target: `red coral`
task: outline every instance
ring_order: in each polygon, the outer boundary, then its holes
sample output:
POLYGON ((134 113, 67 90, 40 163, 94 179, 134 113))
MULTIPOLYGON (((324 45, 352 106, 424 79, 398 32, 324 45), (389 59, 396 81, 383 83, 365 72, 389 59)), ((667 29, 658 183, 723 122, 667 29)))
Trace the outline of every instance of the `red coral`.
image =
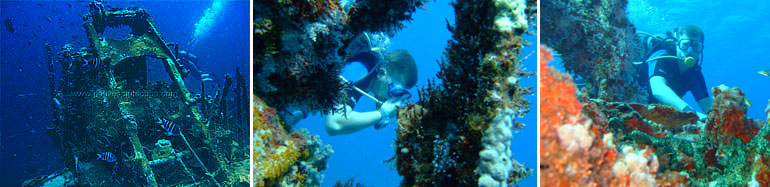
POLYGON ((735 138, 740 139, 744 144, 749 142, 758 133, 759 129, 756 124, 752 123, 746 116, 747 108, 744 102, 744 94, 739 88, 732 88, 728 89, 726 86, 722 85, 712 89, 713 94, 715 99, 712 108, 712 112, 710 112, 708 118, 707 129, 709 132, 709 141, 716 142, 722 145, 728 145, 735 138))
POLYGON ((644 123, 643 121, 636 117, 629 117, 631 118, 624 119, 624 124, 625 122, 627 128, 630 128, 634 130, 638 130, 645 133, 650 135, 654 135, 651 128, 648 124, 644 123))
POLYGON ((762 167, 756 176, 756 180, 759 182, 760 186, 770 186, 770 171, 766 168, 768 167, 762 167))
POLYGON ((689 112, 683 112, 679 111, 673 107, 667 105, 657 104, 648 105, 638 104, 628 104, 645 119, 664 125, 668 129, 682 129, 683 126, 687 124, 696 124, 699 119, 695 113, 689 112))

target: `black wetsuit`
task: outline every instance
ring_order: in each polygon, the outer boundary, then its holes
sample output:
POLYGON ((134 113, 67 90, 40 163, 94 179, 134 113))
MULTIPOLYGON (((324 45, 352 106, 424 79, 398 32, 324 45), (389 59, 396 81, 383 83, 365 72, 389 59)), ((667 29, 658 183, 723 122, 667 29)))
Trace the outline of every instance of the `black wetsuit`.
MULTIPOLYGON (((361 62, 367 70, 367 72, 372 72, 376 65, 380 61, 380 57, 373 52, 362 52, 364 53, 359 53, 346 61, 347 63, 356 62, 361 62)), ((363 90, 368 87, 372 79, 376 78, 376 73, 372 73, 364 77, 359 80, 349 80, 354 82, 353 85, 363 90)), ((357 102, 361 98, 362 94, 354 90, 350 90, 348 93, 348 99, 349 97, 348 105, 352 108, 354 108, 357 102)))
MULTIPOLYGON (((687 91, 691 92, 696 101, 709 97, 706 87, 704 77, 701 71, 701 67, 697 65, 686 70, 680 73, 680 71, 677 59, 664 58, 652 61, 648 61, 648 79, 654 76, 660 76, 666 79, 667 84, 680 98, 684 96, 687 91)), ((650 58, 654 58, 660 56, 676 56, 675 52, 673 55, 665 50, 660 50, 651 55, 650 58)), ((650 94, 649 102, 652 103, 660 103, 655 97, 650 94)), ((652 93, 650 87, 648 87, 649 93, 652 93)))

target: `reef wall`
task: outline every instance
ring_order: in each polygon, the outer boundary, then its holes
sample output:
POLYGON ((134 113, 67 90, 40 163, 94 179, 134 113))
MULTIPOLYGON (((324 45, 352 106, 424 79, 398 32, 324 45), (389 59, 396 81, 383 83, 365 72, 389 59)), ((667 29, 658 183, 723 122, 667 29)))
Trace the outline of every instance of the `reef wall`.
POLYGON ((420 100, 400 109, 396 145, 396 162, 399 174, 404 177, 401 186, 504 186, 513 185, 523 178, 532 174, 534 170, 526 169, 512 158, 510 142, 516 129, 524 128, 524 124, 512 120, 528 112, 528 103, 523 96, 532 94, 532 88, 525 88, 520 85, 519 80, 533 74, 522 70, 519 59, 522 45, 530 45, 522 39, 529 26, 535 25, 536 1, 465 1, 461 0, 452 3, 455 9, 456 21, 454 25, 447 25, 454 37, 449 42, 444 58, 440 62, 441 69, 437 76, 444 81, 440 84, 431 83, 418 91, 420 100))
POLYGON ((608 101, 646 102, 648 95, 638 80, 638 67, 634 66, 632 62, 642 60, 644 49, 633 25, 626 15, 627 0, 610 0, 590 1, 568 0, 556 0, 552 1, 542 1, 540 5, 543 10, 541 16, 541 35, 542 43, 551 47, 560 54, 567 71, 583 78, 586 82, 585 89, 590 98, 598 98, 608 101))

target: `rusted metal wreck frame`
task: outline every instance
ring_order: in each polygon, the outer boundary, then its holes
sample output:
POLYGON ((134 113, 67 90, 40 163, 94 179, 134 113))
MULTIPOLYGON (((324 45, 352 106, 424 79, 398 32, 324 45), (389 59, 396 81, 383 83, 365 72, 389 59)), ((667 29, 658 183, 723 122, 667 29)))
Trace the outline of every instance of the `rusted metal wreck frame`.
MULTIPOLYGON (((195 124, 202 133, 205 143, 209 147, 215 147, 211 142, 211 136, 208 129, 208 124, 204 122, 197 108, 191 104, 193 100, 176 66, 174 54, 165 44, 151 16, 143 9, 121 9, 105 11, 102 3, 92 1, 90 13, 86 15, 87 20, 84 24, 90 44, 101 62, 110 62, 110 66, 114 66, 129 58, 148 56, 164 60, 164 66, 176 89, 175 90, 187 107, 195 120, 195 124), (116 40, 99 36, 107 26, 115 26, 118 25, 128 25, 132 30, 132 34, 139 37, 131 37, 125 40, 116 40)), ((135 159, 138 160, 149 185, 154 186, 158 185, 148 161, 142 150, 142 145, 138 137, 136 125, 125 123, 134 151, 135 159)), ((108 74, 111 89, 122 90, 122 86, 118 84, 114 77, 113 72, 109 70, 108 74)), ((220 154, 212 148, 215 158, 220 167, 226 165, 220 154)), ((211 176, 215 183, 219 185, 211 172, 201 163, 207 175, 211 176)), ((124 114, 132 114, 127 108, 121 107, 120 112, 124 114)), ((118 98, 120 102, 124 102, 123 98, 118 98)))

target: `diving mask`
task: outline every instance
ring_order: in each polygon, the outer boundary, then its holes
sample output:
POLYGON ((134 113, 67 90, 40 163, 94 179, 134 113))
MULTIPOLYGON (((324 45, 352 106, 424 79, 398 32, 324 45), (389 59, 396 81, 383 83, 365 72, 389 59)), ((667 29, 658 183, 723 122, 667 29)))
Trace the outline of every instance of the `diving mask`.
POLYGON ((681 39, 683 40, 678 40, 677 43, 678 48, 683 51, 688 51, 688 49, 692 49, 694 52, 698 52, 699 53, 703 51, 704 47, 703 42, 698 40, 697 40, 681 39))

